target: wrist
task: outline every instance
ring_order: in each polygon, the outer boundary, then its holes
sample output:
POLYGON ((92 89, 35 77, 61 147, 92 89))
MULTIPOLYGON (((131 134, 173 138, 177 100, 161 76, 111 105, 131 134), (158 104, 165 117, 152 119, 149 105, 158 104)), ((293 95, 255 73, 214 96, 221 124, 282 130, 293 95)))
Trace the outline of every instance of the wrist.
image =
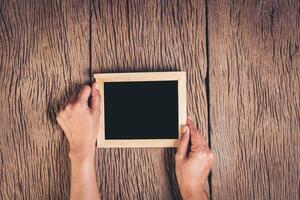
POLYGON ((79 151, 74 151, 70 150, 69 155, 70 161, 71 159, 71 164, 90 163, 94 163, 95 152, 95 148, 91 149, 87 149, 79 151))

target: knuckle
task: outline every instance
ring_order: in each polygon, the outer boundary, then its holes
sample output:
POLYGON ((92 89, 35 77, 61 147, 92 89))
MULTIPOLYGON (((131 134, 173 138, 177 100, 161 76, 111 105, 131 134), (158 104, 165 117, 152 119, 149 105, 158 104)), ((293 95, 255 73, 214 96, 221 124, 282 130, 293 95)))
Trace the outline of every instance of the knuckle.
POLYGON ((206 148, 207 149, 203 149, 201 152, 202 155, 209 160, 212 161, 215 159, 214 154, 210 151, 212 150, 210 150, 206 148))
POLYGON ((210 160, 214 162, 215 160, 215 155, 210 151, 207 156, 209 159, 210 160))
POLYGON ((180 154, 177 152, 175 155, 175 160, 180 160, 181 158, 180 154))
POLYGON ((193 151, 197 152, 199 154, 203 154, 204 147, 200 145, 196 146, 193 148, 193 151))
POLYGON ((81 101, 79 100, 81 99, 77 99, 72 106, 73 111, 74 110, 78 110, 81 106, 83 102, 81 101))
POLYGON ((72 105, 70 103, 65 106, 65 111, 68 112, 72 110, 72 105))
POLYGON ((84 90, 88 90, 92 88, 88 85, 86 84, 82 86, 83 91, 84 90))
POLYGON ((57 113, 56 118, 57 119, 61 119, 63 116, 63 111, 61 110, 57 113))
POLYGON ((210 150, 208 149, 204 146, 200 146, 195 149, 195 150, 199 156, 200 155, 206 157, 208 157, 210 153, 210 150))
POLYGON ((91 87, 88 85, 84 85, 81 87, 81 91, 86 92, 91 90, 91 87))
POLYGON ((207 157, 207 155, 205 151, 201 150, 199 152, 198 150, 198 155, 199 157, 203 157, 203 158, 207 157))

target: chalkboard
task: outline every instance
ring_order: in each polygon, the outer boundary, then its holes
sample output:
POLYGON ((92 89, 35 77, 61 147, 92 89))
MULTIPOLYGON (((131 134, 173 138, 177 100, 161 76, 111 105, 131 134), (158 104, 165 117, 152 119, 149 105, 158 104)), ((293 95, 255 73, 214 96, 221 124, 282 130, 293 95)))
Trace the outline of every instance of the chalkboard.
POLYGON ((105 97, 104 101, 105 107, 105 139, 178 139, 178 81, 148 81, 146 82, 116 82, 104 83, 104 91, 105 97))
POLYGON ((101 97, 102 114, 100 118, 100 128, 97 140, 97 147, 101 148, 120 147, 176 147, 180 135, 182 126, 184 126, 186 119, 186 76, 185 72, 146 72, 141 73, 113 73, 95 74, 94 76, 99 86, 101 97))

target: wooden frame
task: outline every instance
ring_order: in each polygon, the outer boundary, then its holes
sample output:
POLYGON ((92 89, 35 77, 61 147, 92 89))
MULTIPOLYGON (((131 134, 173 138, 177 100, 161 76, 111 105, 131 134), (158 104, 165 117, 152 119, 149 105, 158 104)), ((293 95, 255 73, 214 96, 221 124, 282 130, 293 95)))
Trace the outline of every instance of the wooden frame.
POLYGON ((97 139, 97 148, 107 148, 130 147, 176 147, 179 139, 145 139, 115 140, 105 140, 105 124, 104 113, 105 113, 104 106, 104 82, 125 82, 132 81, 136 82, 143 81, 178 81, 178 134, 179 132, 178 138, 180 138, 181 133, 184 126, 186 122, 187 111, 186 98, 186 72, 137 72, 135 73, 110 73, 94 74, 94 78, 98 84, 101 95, 101 108, 102 114, 100 118, 100 128, 99 133, 97 139))

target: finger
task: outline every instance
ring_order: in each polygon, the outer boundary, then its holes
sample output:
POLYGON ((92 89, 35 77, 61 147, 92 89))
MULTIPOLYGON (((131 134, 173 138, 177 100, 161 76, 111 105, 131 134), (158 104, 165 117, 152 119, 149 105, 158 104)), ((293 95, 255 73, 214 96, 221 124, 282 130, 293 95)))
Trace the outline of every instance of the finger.
POLYGON ((87 85, 83 85, 85 86, 82 86, 78 95, 77 99, 82 102, 87 103, 88 103, 88 100, 91 93, 91 87, 87 85))
POLYGON ((62 106, 63 110, 68 104, 72 104, 76 99, 78 95, 78 89, 76 89, 73 91, 72 92, 62 106))
POLYGON ((93 83, 91 91, 91 109, 93 113, 100 113, 100 94, 97 82, 93 83))
POLYGON ((64 121, 62 116, 63 115, 59 113, 56 118, 56 120, 61 128, 64 129, 65 128, 64 125, 64 121))
POLYGON ((193 132, 198 132, 196 125, 193 121, 191 117, 189 115, 187 119, 187 124, 189 127, 192 133, 193 132))
POLYGON ((68 100, 68 103, 72 104, 76 99, 76 98, 78 95, 78 90, 79 89, 75 90, 68 100))
POLYGON ((69 104, 75 99, 76 99, 77 95, 77 93, 75 92, 70 96, 69 96, 62 106, 62 109, 66 109, 64 108, 69 104))
POLYGON ((187 122, 188 127, 190 128, 191 140, 192 148, 191 146, 192 150, 194 146, 194 149, 200 146, 208 146, 207 142, 204 137, 200 134, 199 130, 197 129, 195 124, 190 117, 188 117, 187 122))
POLYGON ((176 155, 178 159, 183 159, 187 157, 188 145, 189 145, 190 135, 190 131, 188 126, 185 126, 184 130, 180 138, 177 151, 176 155))

